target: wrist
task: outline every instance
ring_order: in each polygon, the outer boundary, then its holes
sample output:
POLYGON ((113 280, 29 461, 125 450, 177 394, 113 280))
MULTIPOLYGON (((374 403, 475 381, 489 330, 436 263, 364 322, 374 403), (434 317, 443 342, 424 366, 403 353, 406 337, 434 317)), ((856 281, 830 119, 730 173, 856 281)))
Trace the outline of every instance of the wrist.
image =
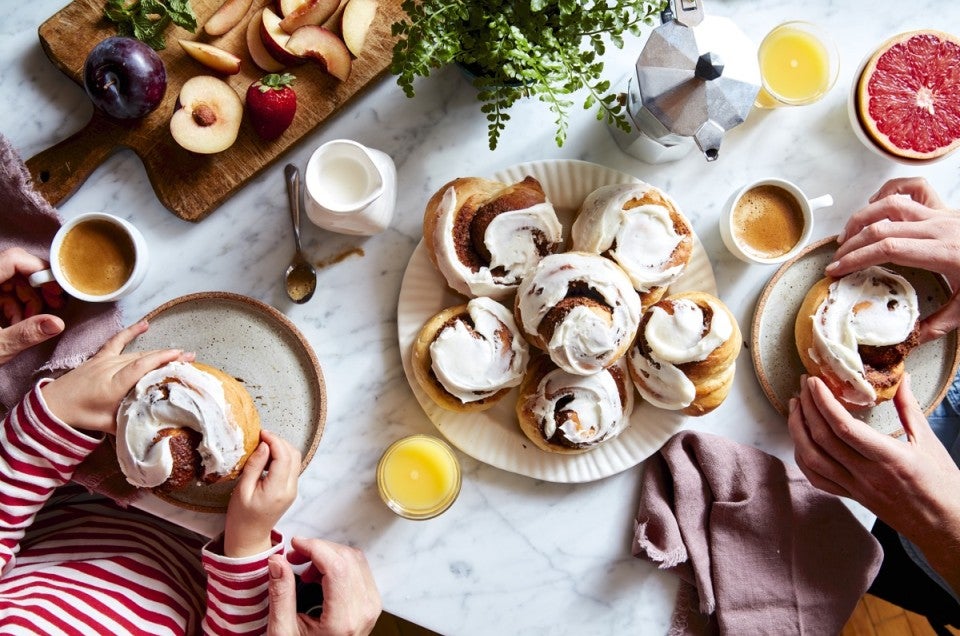
POLYGON ((272 546, 271 533, 269 530, 264 533, 258 532, 253 533, 237 532, 232 532, 227 528, 224 533, 223 548, 223 555, 230 558, 242 558, 262 553, 268 551, 272 546))

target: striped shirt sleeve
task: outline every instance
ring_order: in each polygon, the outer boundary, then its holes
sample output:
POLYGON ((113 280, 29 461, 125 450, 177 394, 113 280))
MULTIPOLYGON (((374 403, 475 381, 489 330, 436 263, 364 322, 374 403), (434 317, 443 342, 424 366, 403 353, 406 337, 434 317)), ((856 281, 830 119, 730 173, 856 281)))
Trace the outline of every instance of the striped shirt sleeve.
POLYGON ((19 542, 39 511, 55 489, 70 480, 77 466, 104 439, 87 435, 67 425, 47 409, 40 388, 51 380, 41 380, 5 418, 0 431, 0 572, 7 572, 18 550, 19 542))
POLYGON ((231 558, 222 555, 222 538, 214 540, 204 547, 202 560, 207 576, 207 610, 203 622, 203 633, 209 635, 260 635, 266 632, 269 611, 268 598, 268 560, 271 555, 283 553, 283 539, 281 534, 274 530, 271 534, 272 547, 267 551, 247 557, 231 558))

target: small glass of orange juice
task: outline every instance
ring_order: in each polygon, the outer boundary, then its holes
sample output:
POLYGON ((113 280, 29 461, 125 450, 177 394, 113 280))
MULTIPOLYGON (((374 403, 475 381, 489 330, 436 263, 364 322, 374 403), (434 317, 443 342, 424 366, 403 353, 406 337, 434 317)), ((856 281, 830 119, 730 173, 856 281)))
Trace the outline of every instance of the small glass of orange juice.
POLYGON ((820 26, 804 21, 790 21, 777 26, 766 35, 757 50, 762 84, 754 105, 761 108, 771 108, 788 105, 804 105, 816 102, 832 88, 838 76, 839 56, 835 43, 820 26))
POLYGON ((437 438, 429 435, 417 434, 397 440, 386 449, 379 461, 377 469, 377 482, 380 495, 388 507, 401 517, 418 520, 433 518, 449 508, 458 496, 461 486, 461 474, 458 460, 449 445, 437 438))

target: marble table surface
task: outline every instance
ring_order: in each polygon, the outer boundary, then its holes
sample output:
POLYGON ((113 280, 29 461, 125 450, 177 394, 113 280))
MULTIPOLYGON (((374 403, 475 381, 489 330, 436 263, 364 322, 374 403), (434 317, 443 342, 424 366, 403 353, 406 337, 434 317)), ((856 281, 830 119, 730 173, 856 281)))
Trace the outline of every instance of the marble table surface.
MULTIPOLYGON (((417 97, 408 100, 389 76, 325 125, 309 135, 198 225, 181 221, 158 204, 137 156, 123 150, 106 161, 60 209, 65 218, 90 209, 111 212, 135 222, 150 243, 152 262, 144 284, 120 303, 127 324, 172 298, 199 291, 220 290, 248 295, 278 308, 306 335, 324 369, 329 401, 326 428, 314 458, 301 479, 298 499, 280 523, 285 534, 318 536, 358 546, 368 555, 387 610, 444 634, 576 634, 665 633, 677 580, 629 554, 642 464, 600 480, 576 484, 551 483, 494 468, 457 451, 463 468, 463 490, 452 508, 435 520, 415 522, 396 518, 378 499, 374 472, 379 455, 391 441, 411 433, 437 433, 416 400, 403 372, 397 334, 397 305, 402 276, 420 236, 423 205, 439 186, 455 176, 486 175, 520 162, 555 158, 586 160, 635 175, 670 192, 691 221, 711 260, 720 297, 732 308, 747 337, 755 303, 775 267, 742 264, 725 251, 716 224, 727 196, 747 181, 769 176, 791 179, 812 196, 831 193, 836 205, 817 212, 813 240, 828 236, 888 178, 916 174, 926 177, 949 203, 960 202, 959 153, 935 165, 906 167, 868 152, 850 131, 845 102, 858 63, 888 35, 914 28, 960 26, 960 5, 922 0, 909 10, 894 0, 876 0, 866 14, 860 4, 827 0, 809 2, 714 0, 705 7, 709 14, 731 17, 755 43, 773 26, 788 19, 811 18, 825 25, 837 40, 841 56, 839 81, 825 99, 815 105, 751 113, 747 121, 725 137, 718 160, 709 164, 696 151, 671 164, 647 165, 623 153, 593 113, 573 108, 567 144, 555 146, 550 112, 538 101, 518 103, 497 151, 488 150, 485 125, 471 86, 450 67, 417 84, 417 97), (285 298, 280 279, 293 251, 282 171, 288 161, 304 168, 312 149, 333 138, 350 138, 390 154, 399 173, 398 205, 390 228, 371 238, 345 237, 305 224, 305 251, 317 262, 357 247, 363 252, 320 270, 318 293, 306 305, 294 305, 285 298)), ((0 129, 26 159, 83 127, 92 111, 85 94, 47 61, 36 38, 39 25, 63 6, 65 0, 37 0, 0 7, 0 96, 0 129)), ((731 395, 717 411, 683 425, 720 434, 792 461, 792 446, 783 420, 766 400, 744 348, 731 395)), ((630 71, 644 39, 627 38, 624 50, 611 49, 606 58, 608 76, 616 82, 630 71)), ((198 523, 177 512, 166 511, 185 523, 198 523)), ((199 521, 215 529, 217 518, 199 521)))

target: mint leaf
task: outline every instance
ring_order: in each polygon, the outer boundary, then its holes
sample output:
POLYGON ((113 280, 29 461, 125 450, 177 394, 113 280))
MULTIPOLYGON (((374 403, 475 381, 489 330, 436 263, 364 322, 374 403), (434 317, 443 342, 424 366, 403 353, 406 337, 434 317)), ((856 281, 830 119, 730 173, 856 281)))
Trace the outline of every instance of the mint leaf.
POLYGON ((107 0, 104 9, 104 16, 116 24, 118 35, 137 38, 157 50, 165 49, 165 39, 163 33, 172 22, 192 32, 197 30, 197 19, 188 0, 107 0))

